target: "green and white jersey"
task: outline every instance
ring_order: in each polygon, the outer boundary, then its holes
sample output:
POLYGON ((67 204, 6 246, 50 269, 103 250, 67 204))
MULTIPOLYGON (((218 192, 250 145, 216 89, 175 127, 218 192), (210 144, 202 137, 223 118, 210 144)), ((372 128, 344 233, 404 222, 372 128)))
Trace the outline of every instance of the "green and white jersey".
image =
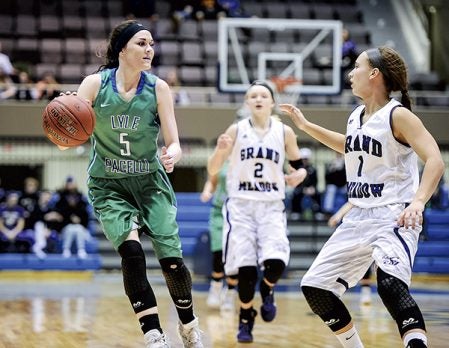
POLYGON ((157 77, 149 72, 142 72, 135 96, 129 101, 124 101, 117 90, 116 77, 116 69, 107 69, 100 72, 101 76, 101 85, 98 95, 93 104, 96 116, 96 125, 91 140, 92 146, 88 170, 89 176, 103 178, 119 178, 142 175, 156 171, 162 165, 159 163, 157 141, 160 128, 160 124, 157 112, 157 100, 155 88, 157 77))
POLYGON ((226 161, 223 165, 221 169, 218 174, 218 180, 216 188, 214 194, 212 203, 214 207, 221 208, 222 207, 227 196, 226 183, 226 178, 228 166, 228 162, 226 161))

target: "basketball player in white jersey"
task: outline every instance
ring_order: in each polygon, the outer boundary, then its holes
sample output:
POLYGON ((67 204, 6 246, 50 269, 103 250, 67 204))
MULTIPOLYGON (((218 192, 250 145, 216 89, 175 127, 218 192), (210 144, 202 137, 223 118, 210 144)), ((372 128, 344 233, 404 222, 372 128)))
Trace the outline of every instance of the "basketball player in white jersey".
POLYGON ((347 289, 356 285, 373 261, 378 265, 377 278, 378 292, 386 308, 396 322, 405 347, 428 347, 424 319, 418 306, 410 294, 409 289, 414 258, 417 250, 419 234, 422 229, 422 216, 425 206, 435 189, 444 171, 444 165, 437 143, 417 116, 411 112, 411 104, 407 87, 407 70, 402 58, 393 48, 381 47, 367 50, 360 54, 353 69, 348 75, 354 95, 362 99, 363 104, 355 108, 348 118, 346 136, 329 130, 308 121, 299 109, 291 105, 280 105, 281 110, 288 114, 297 127, 334 150, 345 154, 345 160, 349 201, 354 206, 343 219, 342 223, 324 246, 301 282, 302 291, 311 308, 335 334, 343 347, 364 347, 347 310, 340 298, 347 289), (424 168, 420 183, 418 175, 417 155, 424 162, 424 168), (391 98, 390 93, 396 91, 401 92, 401 102, 391 98))
POLYGON ((276 314, 276 307, 273 295, 273 289, 289 261, 290 249, 287 235, 285 206, 283 201, 285 197, 285 185, 296 186, 303 181, 307 173, 301 166, 300 154, 295 135, 291 127, 285 125, 272 115, 275 102, 271 87, 263 81, 256 81, 248 89, 245 96, 245 103, 251 112, 251 116, 231 125, 218 139, 216 147, 208 162, 208 171, 211 176, 217 174, 225 161, 229 158, 226 184, 228 196, 223 209, 224 218, 223 237, 223 259, 226 276, 238 275, 238 288, 240 303, 239 330, 237 336, 239 342, 253 342, 252 330, 257 312, 252 308, 258 276, 258 267, 263 268, 263 278, 259 284, 262 299, 261 314, 263 320, 268 322, 273 320, 276 314), (290 162, 290 174, 284 174, 285 156, 290 162))

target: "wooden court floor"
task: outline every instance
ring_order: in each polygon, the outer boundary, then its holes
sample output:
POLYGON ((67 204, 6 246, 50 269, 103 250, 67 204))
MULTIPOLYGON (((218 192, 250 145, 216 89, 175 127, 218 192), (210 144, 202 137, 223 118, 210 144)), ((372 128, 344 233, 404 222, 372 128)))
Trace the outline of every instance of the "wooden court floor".
MULTIPOLYGON (((131 348, 144 347, 142 334, 123 290, 119 273, 35 273, 13 273, 2 271, 0 275, 0 348, 131 348)), ((297 286, 299 280, 282 280, 276 295, 278 314, 274 322, 266 323, 257 316, 254 331, 254 343, 241 345, 236 342, 237 314, 222 314, 217 310, 210 310, 205 306, 207 282, 194 279, 194 291, 195 311, 199 317, 201 329, 204 331, 204 347, 224 348, 241 347, 251 348, 266 347, 305 347, 336 348, 340 347, 334 336, 318 317, 312 314, 297 286)), ((449 347, 449 277, 419 277, 412 283, 412 291, 426 318, 430 347, 438 348, 449 347)), ((356 289, 345 294, 343 300, 349 307, 366 348, 386 348, 403 347, 395 325, 375 293, 372 306, 360 306, 358 293, 356 289)), ((169 337, 174 348, 182 347, 176 332, 177 316, 161 277, 156 273, 149 277, 157 295, 162 326, 169 337)), ((260 307, 260 300, 258 296, 255 303, 260 307)))

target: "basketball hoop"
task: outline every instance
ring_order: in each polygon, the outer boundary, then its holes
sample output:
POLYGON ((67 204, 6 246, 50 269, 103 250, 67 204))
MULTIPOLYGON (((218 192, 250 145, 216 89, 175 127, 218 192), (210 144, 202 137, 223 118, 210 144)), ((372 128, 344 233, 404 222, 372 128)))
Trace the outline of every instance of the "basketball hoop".
POLYGON ((292 76, 283 77, 281 76, 274 76, 270 78, 271 82, 275 85, 277 94, 279 95, 279 99, 284 103, 296 104, 300 96, 300 92, 296 89, 289 89, 288 86, 297 86, 302 85, 302 80, 296 78, 292 76))

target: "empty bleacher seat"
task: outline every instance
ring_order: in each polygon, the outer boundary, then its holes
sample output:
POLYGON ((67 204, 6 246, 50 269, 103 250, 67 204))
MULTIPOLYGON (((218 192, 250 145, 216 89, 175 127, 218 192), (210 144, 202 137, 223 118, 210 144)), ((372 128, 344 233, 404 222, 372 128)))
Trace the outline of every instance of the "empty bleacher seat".
POLYGON ((201 202, 199 192, 177 192, 176 194, 178 211, 177 214, 177 220, 179 227, 179 233, 181 240, 183 252, 184 256, 192 256, 197 245, 199 236, 203 233, 208 231, 208 223, 210 207, 210 202, 206 203, 201 202))
POLYGON ((40 52, 40 61, 43 63, 48 63, 57 64, 62 63, 64 59, 63 50, 62 40, 55 38, 46 38, 42 39, 40 52))

